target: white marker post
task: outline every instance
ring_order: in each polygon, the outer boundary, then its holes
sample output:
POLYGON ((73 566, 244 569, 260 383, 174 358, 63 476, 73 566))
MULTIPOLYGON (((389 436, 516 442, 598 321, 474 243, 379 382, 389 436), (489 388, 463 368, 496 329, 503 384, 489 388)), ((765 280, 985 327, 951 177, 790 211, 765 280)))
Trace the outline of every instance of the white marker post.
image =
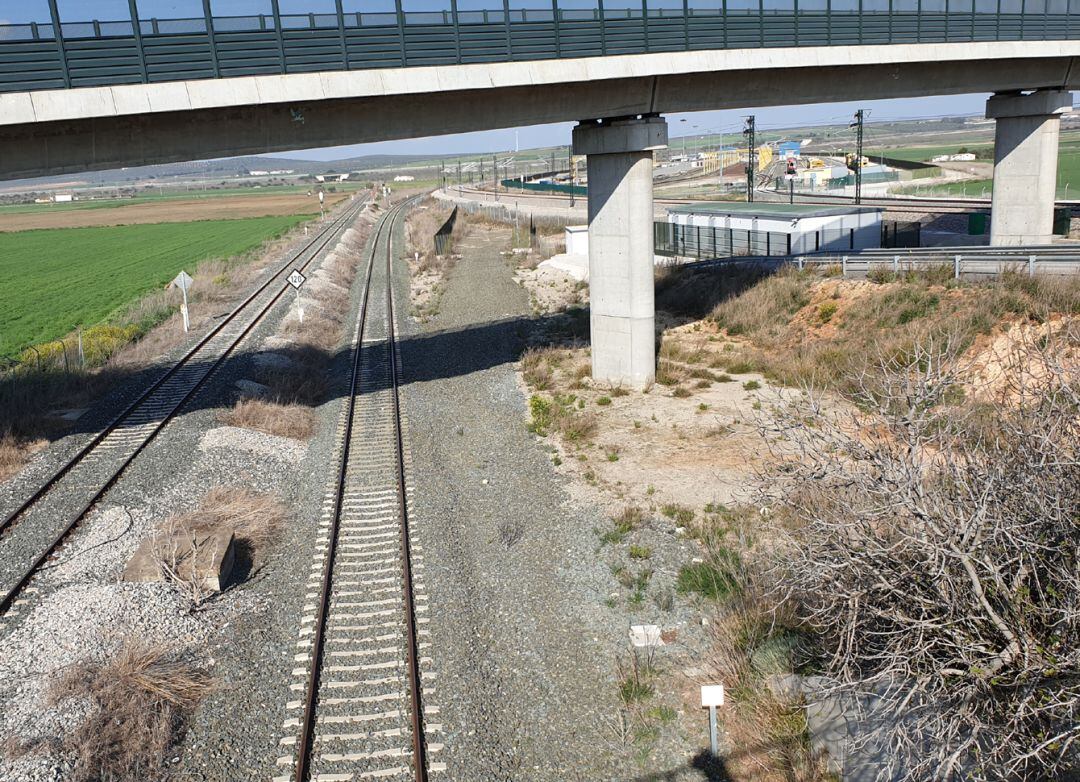
POLYGON ((320 206, 320 219, 323 220, 325 219, 324 205, 325 195, 324 191, 320 190, 318 194, 320 206))
POLYGON ((183 320, 183 329, 186 334, 189 330, 190 326, 189 321, 188 298, 188 290, 193 283, 193 279, 184 271, 181 271, 172 282, 171 285, 178 287, 182 292, 183 300, 181 307, 181 312, 183 320))
POLYGON ((702 708, 709 708, 709 714, 711 750, 713 757, 718 757, 717 715, 716 708, 724 705, 724 684, 716 685, 702 685, 701 690, 701 702, 702 708))
POLYGON ((296 293, 297 307, 299 321, 302 325, 304 317, 304 311, 300 295, 300 287, 306 282, 306 278, 299 270, 294 269, 287 278, 288 283, 295 289, 296 293))

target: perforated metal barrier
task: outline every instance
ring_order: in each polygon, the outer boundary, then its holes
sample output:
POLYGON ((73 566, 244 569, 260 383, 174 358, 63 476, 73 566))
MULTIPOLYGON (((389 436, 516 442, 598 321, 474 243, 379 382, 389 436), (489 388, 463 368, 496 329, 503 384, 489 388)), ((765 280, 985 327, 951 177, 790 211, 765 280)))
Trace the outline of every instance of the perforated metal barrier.
POLYGON ((39 90, 268 74, 511 61, 679 51, 804 46, 1069 39, 1080 37, 1080 0, 561 0, 503 0, 502 4, 432 0, 423 10, 412 10, 411 0, 376 0, 369 11, 349 10, 339 1, 337 13, 212 16, 208 1, 204 17, 176 19, 137 19, 135 0, 130 0, 132 20, 61 20, 55 0, 49 0, 49 18, 0 25, 0 92, 39 90))

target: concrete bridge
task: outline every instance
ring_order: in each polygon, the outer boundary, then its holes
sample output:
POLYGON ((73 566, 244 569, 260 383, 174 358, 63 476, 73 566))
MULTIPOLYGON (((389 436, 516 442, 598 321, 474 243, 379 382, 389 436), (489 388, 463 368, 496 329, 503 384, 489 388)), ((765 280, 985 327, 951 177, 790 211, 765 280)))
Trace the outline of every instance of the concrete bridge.
POLYGON ((1080 8, 1071 0, 806 0, 389 0, 377 10, 356 10, 357 0, 335 0, 335 13, 282 14, 275 0, 264 14, 229 18, 212 14, 212 0, 202 0, 203 15, 184 19, 139 19, 135 0, 124 19, 61 18, 56 0, 48 0, 49 16, 0 24, 0 179, 578 120, 573 147, 588 158, 593 361, 595 379, 636 386, 651 382, 654 371, 651 154, 668 143, 663 113, 756 106, 991 92, 986 115, 997 120, 991 242, 1001 246, 1050 241, 1060 114, 1072 105, 1068 90, 1080 86, 1080 8))

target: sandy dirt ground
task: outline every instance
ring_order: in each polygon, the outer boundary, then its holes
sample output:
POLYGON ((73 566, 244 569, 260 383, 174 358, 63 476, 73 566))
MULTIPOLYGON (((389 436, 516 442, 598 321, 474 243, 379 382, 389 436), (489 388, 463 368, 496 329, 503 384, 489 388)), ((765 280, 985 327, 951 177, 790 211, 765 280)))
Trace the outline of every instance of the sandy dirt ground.
MULTIPOLYGON (((6 214, 0 213, 0 231, 9 232, 44 229, 128 225, 199 221, 317 213, 319 209, 317 197, 300 193, 278 194, 259 194, 168 200, 146 200, 109 208, 74 210, 61 210, 6 214)), ((327 210, 350 195, 346 193, 328 193, 326 199, 327 210)))

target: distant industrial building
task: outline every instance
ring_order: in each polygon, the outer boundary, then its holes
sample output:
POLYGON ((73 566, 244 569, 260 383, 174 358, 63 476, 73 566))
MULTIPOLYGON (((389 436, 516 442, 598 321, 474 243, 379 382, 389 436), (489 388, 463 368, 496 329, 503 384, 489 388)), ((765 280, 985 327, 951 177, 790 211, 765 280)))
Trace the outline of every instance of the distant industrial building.
POLYGON ((801 142, 796 141, 794 142, 781 142, 778 147, 778 155, 781 160, 793 159, 799 159, 801 155, 801 142))
POLYGON ((881 208, 846 206, 822 206, 802 204, 709 202, 677 206, 669 209, 668 223, 672 226, 665 240, 674 254, 695 257, 725 257, 733 255, 782 255, 875 248, 881 246, 881 208))
POLYGON ((976 160, 976 155, 973 153, 956 153, 934 156, 931 160, 931 162, 970 162, 976 160))

